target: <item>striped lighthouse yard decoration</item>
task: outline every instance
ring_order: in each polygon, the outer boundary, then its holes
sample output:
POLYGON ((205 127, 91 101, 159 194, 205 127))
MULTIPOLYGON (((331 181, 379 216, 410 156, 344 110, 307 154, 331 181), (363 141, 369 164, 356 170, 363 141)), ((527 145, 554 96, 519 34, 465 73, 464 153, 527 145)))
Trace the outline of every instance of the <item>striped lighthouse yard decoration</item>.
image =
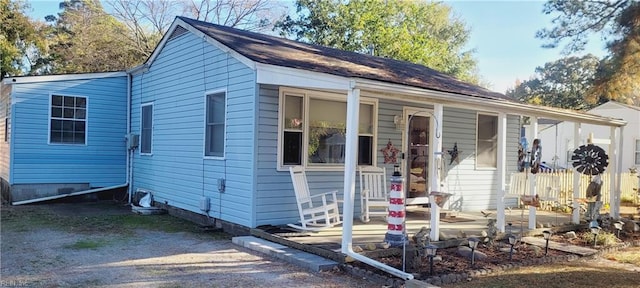
POLYGON ((389 244, 392 247, 400 247, 407 243, 408 239, 404 228, 405 222, 405 207, 404 203, 405 199, 403 186, 404 180, 399 170, 399 166, 395 164, 393 173, 390 180, 391 184, 389 199, 389 207, 388 209, 389 213, 387 218, 388 226, 388 230, 385 236, 385 242, 389 244))

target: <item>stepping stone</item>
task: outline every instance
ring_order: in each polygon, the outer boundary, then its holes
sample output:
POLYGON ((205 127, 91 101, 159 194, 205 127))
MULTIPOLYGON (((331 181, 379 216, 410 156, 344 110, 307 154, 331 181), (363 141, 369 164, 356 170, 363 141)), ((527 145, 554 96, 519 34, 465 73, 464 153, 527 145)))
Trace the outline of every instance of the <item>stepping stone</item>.
MULTIPOLYGON (((549 249, 557 250, 570 253, 575 254, 582 256, 588 256, 593 255, 598 252, 594 249, 581 246, 578 246, 566 243, 562 243, 551 241, 549 241, 549 249)), ((523 237, 522 242, 532 245, 538 246, 544 248, 546 240, 541 238, 533 237, 523 237)))

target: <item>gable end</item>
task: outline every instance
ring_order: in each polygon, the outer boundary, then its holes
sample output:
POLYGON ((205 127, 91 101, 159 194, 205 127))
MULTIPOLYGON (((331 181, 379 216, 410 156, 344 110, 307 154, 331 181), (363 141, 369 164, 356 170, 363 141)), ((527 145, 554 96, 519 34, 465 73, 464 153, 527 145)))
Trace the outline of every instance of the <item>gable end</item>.
POLYGON ((168 41, 171 41, 176 38, 182 35, 183 35, 189 31, 183 27, 178 25, 171 35, 168 37, 168 41))

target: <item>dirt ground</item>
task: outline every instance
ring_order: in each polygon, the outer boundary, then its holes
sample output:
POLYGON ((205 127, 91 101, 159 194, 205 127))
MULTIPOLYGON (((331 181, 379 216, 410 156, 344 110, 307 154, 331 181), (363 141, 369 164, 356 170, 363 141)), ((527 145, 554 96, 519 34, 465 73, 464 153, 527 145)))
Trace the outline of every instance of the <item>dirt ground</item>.
POLYGON ((2 206, 0 219, 1 239, 1 254, 0 287, 371 287, 372 283, 337 272, 314 273, 233 245, 227 234, 200 231, 192 224, 167 215, 137 216, 121 204, 90 203, 58 204, 19 206, 2 206))

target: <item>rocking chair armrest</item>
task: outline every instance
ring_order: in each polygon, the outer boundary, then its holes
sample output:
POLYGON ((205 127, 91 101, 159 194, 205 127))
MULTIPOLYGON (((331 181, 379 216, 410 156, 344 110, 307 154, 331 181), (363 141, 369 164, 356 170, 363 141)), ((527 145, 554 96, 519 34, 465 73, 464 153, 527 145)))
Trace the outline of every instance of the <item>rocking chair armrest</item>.
POLYGON ((312 195, 311 194, 310 198, 320 197, 324 200, 322 201, 326 201, 327 197, 328 194, 331 201, 337 202, 338 201, 337 196, 337 190, 332 190, 334 191, 330 191, 312 195))

